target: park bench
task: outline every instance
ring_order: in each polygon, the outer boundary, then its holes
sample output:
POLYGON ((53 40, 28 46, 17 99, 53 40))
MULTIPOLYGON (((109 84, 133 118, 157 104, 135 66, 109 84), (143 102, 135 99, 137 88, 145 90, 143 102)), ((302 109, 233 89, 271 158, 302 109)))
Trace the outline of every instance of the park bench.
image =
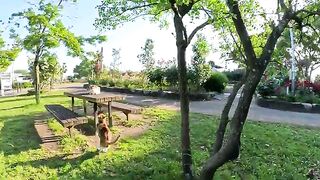
POLYGON ((45 107, 63 127, 68 128, 70 137, 71 135, 71 128, 75 127, 74 126, 86 123, 88 123, 88 119, 85 117, 81 116, 78 114, 68 109, 61 105, 55 104, 51 104, 53 105, 45 105, 45 107))
MULTIPOLYGON (((129 119, 129 114, 138 114, 142 112, 142 108, 141 107, 129 104, 126 104, 118 102, 112 102, 111 107, 116 110, 121 111, 126 115, 128 121, 129 119)), ((107 106, 108 108, 108 103, 102 103, 98 105, 102 106, 107 106)))

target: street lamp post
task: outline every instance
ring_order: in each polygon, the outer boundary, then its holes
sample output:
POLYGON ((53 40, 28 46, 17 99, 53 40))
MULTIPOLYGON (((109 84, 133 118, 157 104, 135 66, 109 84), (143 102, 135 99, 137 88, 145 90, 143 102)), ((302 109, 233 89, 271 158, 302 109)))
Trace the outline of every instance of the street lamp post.
POLYGON ((295 91, 295 50, 294 37, 294 33, 292 28, 290 28, 290 32, 291 46, 291 53, 290 51, 291 59, 291 87, 292 95, 294 95, 295 91))

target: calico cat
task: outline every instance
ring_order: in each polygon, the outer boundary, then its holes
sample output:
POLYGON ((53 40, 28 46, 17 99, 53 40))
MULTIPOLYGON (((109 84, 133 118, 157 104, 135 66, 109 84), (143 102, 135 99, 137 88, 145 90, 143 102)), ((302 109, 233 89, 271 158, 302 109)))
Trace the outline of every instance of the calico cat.
POLYGON ((100 144, 100 148, 99 150, 103 152, 106 152, 108 148, 108 146, 115 143, 119 140, 120 136, 119 134, 112 142, 112 135, 111 131, 108 127, 106 120, 107 119, 105 114, 101 111, 99 112, 98 113, 98 119, 99 121, 97 126, 99 131, 100 144))
POLYGON ((87 90, 91 96, 92 95, 100 94, 100 87, 95 85, 89 85, 87 89, 87 90))

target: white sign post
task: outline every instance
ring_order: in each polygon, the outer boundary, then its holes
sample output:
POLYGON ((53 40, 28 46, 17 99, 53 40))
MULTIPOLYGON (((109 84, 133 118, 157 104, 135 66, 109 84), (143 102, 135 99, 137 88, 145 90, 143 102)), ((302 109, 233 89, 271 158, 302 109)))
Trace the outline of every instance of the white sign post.
POLYGON ((12 90, 12 79, 10 74, 0 74, 0 95, 3 96, 4 96, 4 91, 7 90, 12 90))

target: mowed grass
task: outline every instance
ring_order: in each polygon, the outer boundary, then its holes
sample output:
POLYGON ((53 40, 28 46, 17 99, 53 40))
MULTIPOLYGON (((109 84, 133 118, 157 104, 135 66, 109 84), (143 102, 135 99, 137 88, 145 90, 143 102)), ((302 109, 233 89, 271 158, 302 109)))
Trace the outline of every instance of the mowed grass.
MULTIPOLYGON (((0 179, 180 179, 180 119, 177 112, 159 109, 146 109, 143 116, 156 121, 155 126, 138 138, 128 138, 122 139, 117 144, 115 148, 106 153, 100 154, 93 148, 83 146, 84 136, 75 136, 73 140, 66 136, 62 140, 62 147, 60 151, 55 153, 49 152, 40 148, 38 136, 34 127, 34 120, 50 118, 42 105, 56 103, 70 107, 70 99, 63 96, 61 92, 53 92, 43 96, 40 105, 35 105, 33 96, 17 97, 0 99, 0 179), (78 143, 84 153, 72 154, 72 149, 76 149, 78 143)), ((306 174, 311 168, 320 169, 320 136, 319 129, 311 129, 286 125, 247 122, 242 137, 242 146, 240 158, 236 161, 227 164, 219 169, 215 179, 306 179, 306 174)), ((214 138, 214 133, 218 122, 216 117, 198 114, 191 114, 191 132, 194 173, 198 174, 202 165, 206 159, 214 138)), ((56 123, 52 123, 56 132, 61 133, 61 129, 56 123)), ((80 101, 75 102, 80 106, 80 101)))

